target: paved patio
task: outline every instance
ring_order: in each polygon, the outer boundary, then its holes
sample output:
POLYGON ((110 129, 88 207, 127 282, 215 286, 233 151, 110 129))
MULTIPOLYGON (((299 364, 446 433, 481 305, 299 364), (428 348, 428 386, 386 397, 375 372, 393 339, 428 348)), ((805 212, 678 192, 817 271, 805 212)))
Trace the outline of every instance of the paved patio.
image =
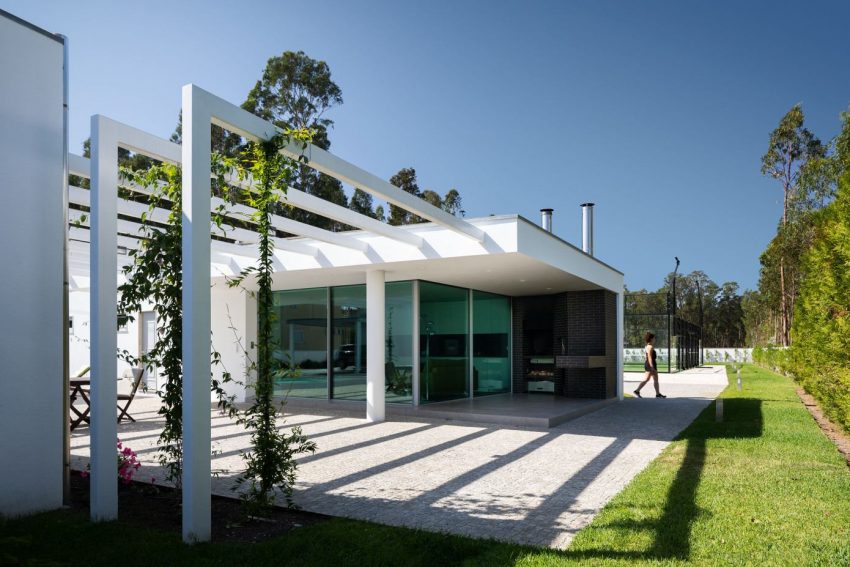
MULTIPOLYGON (((295 500, 305 510, 389 524, 558 548, 567 547, 574 536, 724 388, 728 380, 722 366, 661 376, 662 390, 669 399, 627 399, 552 428, 461 423, 417 417, 392 417, 393 421, 372 424, 351 415, 302 410, 287 417, 287 425, 301 425, 305 433, 319 445, 316 454, 300 457, 295 500)), ((161 482, 163 474, 155 462, 155 442, 161 426, 156 415, 157 397, 136 398, 132 409, 138 423, 120 425, 119 434, 123 442, 136 450, 143 465, 136 478, 161 482)), ((213 469, 219 473, 213 480, 213 492, 230 496, 234 478, 243 467, 239 451, 248 445, 248 435, 228 419, 212 413, 213 469)), ((89 441, 88 428, 79 429, 72 434, 72 465, 79 470, 88 461, 89 441)), ((626 374, 625 392, 632 392, 640 375, 626 374)))

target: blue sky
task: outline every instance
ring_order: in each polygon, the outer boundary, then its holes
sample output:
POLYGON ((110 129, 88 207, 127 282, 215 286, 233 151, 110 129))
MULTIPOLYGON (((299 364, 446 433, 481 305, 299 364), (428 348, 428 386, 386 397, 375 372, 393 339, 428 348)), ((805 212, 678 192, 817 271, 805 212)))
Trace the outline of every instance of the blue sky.
POLYGON ((540 207, 555 207, 555 233, 572 242, 580 241, 580 202, 596 202, 596 255, 624 272, 629 289, 657 288, 679 255, 682 271, 703 270, 718 283, 734 280, 747 289, 757 286, 759 255, 774 233, 781 211, 781 191, 776 181, 762 177, 759 170, 769 133, 792 104, 803 103, 809 127, 824 140, 838 133, 838 114, 850 105, 850 45, 846 32, 850 3, 839 1, 474 2, 465 0, 416 2, 89 2, 0 0, 0 8, 71 39, 71 146, 79 153, 92 114, 100 113, 166 137, 173 131, 180 105, 180 86, 193 82, 239 105, 260 75, 267 59, 286 50, 301 50, 328 63, 346 102, 327 115, 335 121, 331 151, 387 179, 402 167, 416 167, 421 188, 460 190, 468 217, 516 212, 537 222, 540 207))

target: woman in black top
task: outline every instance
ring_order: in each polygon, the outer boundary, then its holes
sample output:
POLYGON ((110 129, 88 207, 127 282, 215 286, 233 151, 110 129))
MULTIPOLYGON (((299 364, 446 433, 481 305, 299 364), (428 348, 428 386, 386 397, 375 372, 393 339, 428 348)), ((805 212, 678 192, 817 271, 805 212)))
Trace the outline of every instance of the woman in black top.
POLYGON ((657 365, 656 363, 657 355, 654 346, 655 334, 647 332, 645 336, 646 347, 645 348, 645 359, 644 366, 646 373, 645 379, 641 383, 634 392, 636 397, 641 398, 640 390, 646 385, 650 378, 654 378, 654 385, 657 398, 665 398, 666 396, 661 394, 659 388, 657 365))

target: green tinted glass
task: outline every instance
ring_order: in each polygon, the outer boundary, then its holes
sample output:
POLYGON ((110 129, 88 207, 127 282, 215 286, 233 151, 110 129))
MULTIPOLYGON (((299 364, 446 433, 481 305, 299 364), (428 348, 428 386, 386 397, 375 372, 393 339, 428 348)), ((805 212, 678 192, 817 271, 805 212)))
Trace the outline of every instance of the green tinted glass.
POLYGON ((280 377, 276 381, 275 394, 283 396, 318 398, 326 398, 328 393, 327 356, 327 288, 310 289, 274 292, 275 319, 273 323, 274 336, 273 355, 282 370, 280 377))
POLYGON ((422 281, 420 288, 420 402, 424 403, 469 397, 469 356, 468 345, 469 319, 469 290, 422 281))
POLYGON ((511 305, 508 297, 473 290, 473 384, 474 396, 510 392, 511 367, 510 358, 511 305))

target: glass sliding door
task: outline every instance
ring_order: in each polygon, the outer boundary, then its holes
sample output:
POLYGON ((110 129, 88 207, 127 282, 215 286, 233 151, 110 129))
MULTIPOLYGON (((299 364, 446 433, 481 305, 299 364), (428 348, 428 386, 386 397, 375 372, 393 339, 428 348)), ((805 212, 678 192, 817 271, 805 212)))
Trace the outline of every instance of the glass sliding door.
POLYGON ((511 367, 510 355, 511 309, 510 298, 479 291, 473 291, 473 323, 472 328, 473 340, 473 396, 511 392, 511 367))
POLYGON ((385 337, 386 349, 385 356, 386 402, 391 403, 412 403, 413 349, 413 282, 388 282, 385 286, 385 337))
POLYGON ((274 335, 273 355, 279 366, 281 373, 275 384, 275 395, 314 398, 327 398, 328 392, 327 358, 328 332, 327 326, 328 312, 328 288, 310 289, 274 292, 275 319, 272 324, 274 335))
POLYGON ((366 285, 353 285, 349 286, 335 287, 331 289, 332 336, 332 395, 334 399, 357 400, 366 400, 366 285))
POLYGON ((420 319, 419 325, 420 337, 420 403, 427 403, 469 397, 469 352, 468 347, 469 325, 469 290, 465 289, 422 281, 419 285, 420 319))

